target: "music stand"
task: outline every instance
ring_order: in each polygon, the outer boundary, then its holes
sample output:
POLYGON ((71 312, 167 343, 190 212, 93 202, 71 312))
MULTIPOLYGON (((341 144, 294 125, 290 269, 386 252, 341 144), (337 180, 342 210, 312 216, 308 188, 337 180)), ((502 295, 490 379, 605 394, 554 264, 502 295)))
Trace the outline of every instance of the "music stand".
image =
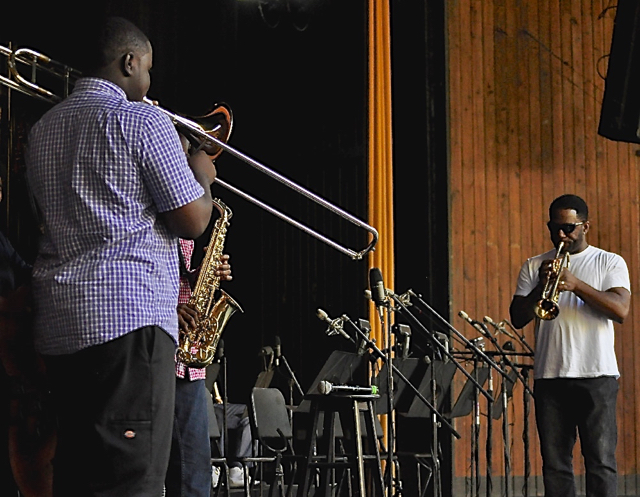
MULTIPOLYGON (((433 404, 435 408, 439 411, 446 396, 450 388, 453 377, 457 369, 457 365, 452 362, 435 360, 431 362, 428 366, 427 370, 423 377, 418 389, 423 395, 428 400, 433 404), (431 385, 432 375, 436 383, 436 394, 437 398, 434 405, 431 385)), ((409 418, 424 417, 430 417, 432 413, 427 405, 420 399, 415 396, 408 410, 404 415, 409 418)))
MULTIPOLYGON (((393 364, 398 371, 414 385, 419 383, 427 369, 427 365, 422 359, 414 358, 397 358, 393 364)), ((400 410, 408 410, 411 400, 416 396, 410 389, 406 388, 407 384, 394 369, 393 378, 394 390, 393 394, 394 408, 400 410)), ((388 413, 388 381, 387 364, 385 363, 377 377, 380 381, 378 386, 380 398, 375 401, 376 414, 384 414, 388 413)))
MULTIPOLYGON (((349 385, 364 386, 368 383, 365 356, 359 355, 355 353, 340 351, 337 350, 332 352, 307 391, 307 395, 319 395, 318 386, 323 381, 327 381, 333 384, 342 385, 349 385)), ((306 399, 301 402, 296 411, 299 412, 309 412, 311 402, 306 399)))
MULTIPOLYGON (((471 413, 473 409, 474 397, 474 390, 476 387, 471 380, 467 380, 456 402, 455 403, 449 416, 450 419, 465 416, 471 413)), ((486 366, 479 366, 471 373, 481 387, 483 386, 488 379, 490 368, 486 366)))

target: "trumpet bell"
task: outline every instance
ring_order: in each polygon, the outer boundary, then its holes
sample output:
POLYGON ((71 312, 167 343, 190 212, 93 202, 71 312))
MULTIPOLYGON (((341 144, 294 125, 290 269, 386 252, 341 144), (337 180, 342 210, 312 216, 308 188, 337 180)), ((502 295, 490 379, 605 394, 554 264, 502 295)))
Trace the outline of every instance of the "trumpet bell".
POLYGON ((541 299, 535 307, 535 313, 537 317, 543 320, 552 320, 556 318, 559 314, 559 307, 557 303, 550 299, 541 299))

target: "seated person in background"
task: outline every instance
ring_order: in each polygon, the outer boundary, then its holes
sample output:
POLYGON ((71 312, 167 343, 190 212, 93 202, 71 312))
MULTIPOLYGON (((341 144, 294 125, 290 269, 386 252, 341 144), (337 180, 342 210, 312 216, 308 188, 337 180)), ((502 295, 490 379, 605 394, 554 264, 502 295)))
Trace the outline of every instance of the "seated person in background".
MULTIPOLYGON (((214 407, 217 423, 221 433, 220 444, 220 448, 222 455, 227 457, 227 461, 229 468, 229 483, 231 488, 240 488, 244 486, 244 472, 242 466, 241 459, 252 456, 252 437, 250 425, 250 420, 248 415, 247 406, 243 404, 227 403, 226 407, 227 429, 229 436, 227 442, 228 454, 225 453, 224 420, 224 405, 221 398, 216 394, 216 403, 214 407)), ((216 486, 219 474, 219 468, 214 468, 213 486, 216 486)), ((217 391, 217 387, 214 383, 214 391, 217 391)))

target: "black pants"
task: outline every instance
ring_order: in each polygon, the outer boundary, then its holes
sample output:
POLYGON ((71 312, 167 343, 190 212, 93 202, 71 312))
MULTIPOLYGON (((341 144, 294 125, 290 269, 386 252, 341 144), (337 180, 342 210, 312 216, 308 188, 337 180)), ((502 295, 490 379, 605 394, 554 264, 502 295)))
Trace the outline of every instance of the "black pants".
POLYGON ((161 328, 151 326, 139 329, 115 340, 68 355, 44 357, 58 420, 58 440, 54 463, 54 497, 78 496, 157 497, 162 495, 164 478, 168 462, 173 422, 175 383, 174 355, 175 343, 161 328))
POLYGON ((616 447, 617 438, 616 417, 616 400, 618 389, 617 380, 611 376, 598 378, 576 379, 566 378, 536 380, 534 386, 536 418, 543 463, 543 477, 546 497, 575 497, 576 493, 573 470, 573 450, 576 440, 576 435, 579 434, 586 471, 586 497, 615 497, 617 492, 616 447))

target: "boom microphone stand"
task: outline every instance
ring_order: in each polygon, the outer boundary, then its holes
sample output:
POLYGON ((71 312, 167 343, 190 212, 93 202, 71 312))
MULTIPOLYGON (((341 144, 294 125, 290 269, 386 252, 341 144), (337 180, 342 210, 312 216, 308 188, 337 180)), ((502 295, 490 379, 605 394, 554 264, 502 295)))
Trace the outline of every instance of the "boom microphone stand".
MULTIPOLYGON (((430 410, 435 420, 435 423, 439 426, 443 425, 447 427, 453 436, 460 439, 460 434, 454 428, 448 420, 441 415, 433 404, 427 400, 417 387, 410 382, 407 377, 392 363, 387 366, 387 370, 391 371, 397 375, 414 393, 430 410)), ((343 315, 341 319, 346 323, 350 325, 357 335, 359 335, 368 348, 373 352, 371 354, 374 359, 379 359, 385 364, 387 360, 387 356, 376 346, 375 342, 368 337, 348 316, 343 315)), ((440 474, 435 474, 440 468, 437 459, 437 452, 434 456, 434 481, 439 480, 440 474)), ((433 485, 440 492, 441 490, 439 485, 433 485)), ((391 446, 387 449, 391 453, 391 446)), ((390 386, 387 390, 391 391, 390 386)))
POLYGON ((414 297, 422 307, 432 315, 471 350, 485 361, 489 366, 494 368, 502 374, 506 374, 484 351, 479 349, 473 342, 469 340, 423 300, 420 295, 416 294, 413 290, 409 290, 404 294, 398 295, 388 290, 391 297, 399 307, 400 312, 425 333, 435 346, 439 348, 441 352, 451 359, 466 378, 473 383, 478 390, 488 399, 493 399, 492 395, 487 392, 481 385, 477 383, 476 379, 457 362, 449 351, 439 340, 435 339, 429 331, 413 313, 409 311, 408 306, 413 304, 409 302, 409 297, 414 297))
POLYGON ((378 312, 382 329, 384 332, 387 354, 385 360, 387 367, 387 384, 388 388, 387 397, 387 466, 386 470, 387 474, 387 497, 393 496, 393 488, 399 488, 399 479, 394 483, 394 474, 395 433, 394 414, 393 410, 394 406, 393 363, 393 355, 390 310, 389 300, 386 295, 382 275, 380 269, 374 267, 369 270, 369 284, 372 300, 375 304, 378 312))
POLYGON ((304 397, 304 393, 298 381, 285 356, 281 351, 281 341, 279 336, 275 336, 274 355, 274 364, 276 369, 284 376, 289 377, 289 383, 290 405, 294 406, 294 399, 293 390, 295 385, 295 390, 299 393, 301 397, 304 397), (280 371, 281 365, 285 370, 286 374, 284 374, 280 371))

